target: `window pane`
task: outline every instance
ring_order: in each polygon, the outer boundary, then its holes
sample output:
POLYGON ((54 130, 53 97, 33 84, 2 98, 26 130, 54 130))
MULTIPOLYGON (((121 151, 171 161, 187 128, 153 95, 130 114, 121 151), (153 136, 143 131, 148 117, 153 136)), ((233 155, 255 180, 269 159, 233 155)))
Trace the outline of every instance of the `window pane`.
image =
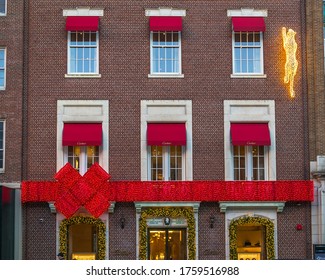
POLYGON ((243 46, 247 46, 248 45, 247 41, 247 39, 248 41, 247 36, 248 38, 247 33, 242 33, 241 36, 241 42, 242 40, 241 45, 243 46))
POLYGON ((83 45, 83 34, 85 33, 81 32, 79 32, 77 33, 76 34, 77 37, 76 38, 77 45, 83 45))
POLYGON ((160 46, 165 45, 166 45, 166 32, 159 32, 159 45, 162 45, 160 46))
POLYGON ((177 32, 173 32, 173 45, 179 45, 179 33, 177 32))
POLYGON ((258 32, 256 33, 254 33, 254 39, 255 45, 258 45, 256 46, 260 45, 260 33, 258 32))
POLYGON ((95 32, 92 32, 91 35, 91 39, 90 37, 91 43, 91 45, 97 45, 97 34, 99 33, 95 32))
POLYGON ((76 39, 77 41, 76 33, 74 32, 70 32, 70 45, 76 45, 76 39))
POLYGON ((235 33, 234 39, 235 41, 235 45, 240 45, 241 39, 240 41, 241 36, 240 38, 240 33, 235 33))
POLYGON ((173 36, 172 32, 166 32, 166 45, 172 45, 173 40, 173 36))
POLYGON ((84 32, 84 45, 89 45, 90 43, 90 33, 88 32, 84 32))
POLYGON ((248 33, 248 38, 247 36, 248 41, 248 45, 250 46, 254 45, 254 34, 252 33, 248 33))
POLYGON ((158 45, 159 36, 157 32, 153 32, 152 37, 153 43, 152 41, 153 45, 158 45))

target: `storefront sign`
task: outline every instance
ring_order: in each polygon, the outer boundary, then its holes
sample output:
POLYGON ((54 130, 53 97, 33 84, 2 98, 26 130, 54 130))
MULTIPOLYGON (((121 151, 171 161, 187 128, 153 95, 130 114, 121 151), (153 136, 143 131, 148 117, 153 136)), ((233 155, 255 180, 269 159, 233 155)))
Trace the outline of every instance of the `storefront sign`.
POLYGON ((165 223, 165 217, 163 218, 155 218, 147 219, 147 225, 150 227, 187 227, 187 223, 186 219, 182 218, 174 218, 176 219, 170 218, 170 223, 168 224, 165 223))

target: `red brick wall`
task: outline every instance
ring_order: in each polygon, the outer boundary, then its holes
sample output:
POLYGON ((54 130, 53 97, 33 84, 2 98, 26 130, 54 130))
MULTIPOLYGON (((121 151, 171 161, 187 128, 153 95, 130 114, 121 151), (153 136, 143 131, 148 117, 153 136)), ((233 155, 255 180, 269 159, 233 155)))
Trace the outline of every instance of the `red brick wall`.
POLYGON ((312 259, 311 227, 310 219, 311 215, 310 207, 309 203, 286 203, 283 212, 278 214, 277 227, 278 225, 278 259, 312 259), (296 227, 297 224, 301 224, 303 226, 302 230, 297 230, 296 227))
POLYGON ((0 182, 19 182, 21 179, 21 165, 22 125, 22 102, 23 80, 23 8, 24 4, 23 1, 17 0, 7 1, 7 16, 0 16, 0 47, 6 47, 6 90, 0 90, 0 119, 6 121, 5 148, 5 173, 0 173, 0 182))
POLYGON ((95 6, 105 8, 104 16, 100 20, 100 79, 64 79, 67 66, 67 37, 62 9, 80 6, 80 1, 56 1, 49 6, 46 2, 30 1, 29 74, 29 109, 28 134, 29 144, 28 175, 29 179, 50 179, 55 172, 56 160, 56 100, 61 99, 109 99, 110 116, 109 146, 110 160, 110 171, 113 180, 132 179, 140 179, 140 99, 191 99, 193 106, 193 159, 194 179, 224 179, 223 103, 224 99, 274 99, 276 108, 277 179, 305 179, 308 173, 304 151, 306 133, 304 107, 303 103, 306 89, 302 83, 303 63, 299 63, 295 87, 298 96, 291 101, 288 96, 288 86, 283 84, 283 74, 284 52, 282 48, 281 26, 297 30, 298 58, 301 62, 301 47, 306 35, 301 25, 300 1, 291 2, 290 15, 285 2, 281 3, 250 1, 229 3, 229 1, 182 1, 168 2, 169 7, 187 9, 187 15, 183 20, 182 47, 182 66, 185 79, 149 79, 149 42, 148 19, 144 14, 144 8, 166 6, 165 2, 149 1, 145 2, 131 1, 115 2, 97 1, 95 6), (264 43, 264 59, 266 79, 231 79, 231 21, 226 14, 226 9, 233 9, 247 6, 268 10, 264 43))
MULTIPOLYGON (((28 160, 26 167, 28 180, 50 180, 56 172, 56 132, 57 100, 84 99, 88 100, 99 99, 109 100, 109 170, 113 180, 140 180, 140 101, 146 99, 181 99, 192 100, 193 120, 193 164, 194 180, 224 180, 224 152, 223 101, 232 99, 251 100, 275 100, 277 175, 278 180, 290 179, 294 180, 309 179, 308 156, 306 147, 308 134, 307 127, 306 105, 305 64, 302 60, 303 48, 306 37, 301 7, 303 1, 292 0, 289 9, 287 1, 208 1, 193 0, 175 1, 96 1, 96 6, 93 1, 47 1, 29 0, 29 5, 28 122, 28 160), (64 79, 67 69, 67 36, 62 9, 73 8, 78 6, 86 6, 105 8, 104 17, 100 17, 99 67, 102 78, 98 79, 64 79), (148 19, 145 15, 144 8, 157 8, 163 6, 186 9, 187 14, 183 21, 182 44, 182 59, 183 79, 149 79, 149 38, 148 19), (264 68, 267 79, 232 79, 231 36, 231 20, 227 16, 227 9, 238 9, 243 7, 268 10, 264 40, 264 68), (287 85, 283 85, 284 67, 284 55, 281 33, 282 26, 294 29, 297 33, 299 67, 295 82, 296 98, 290 99, 287 85)), ((117 204, 115 211, 110 218, 110 259, 135 259, 135 209, 133 204, 117 204), (127 218, 125 230, 119 228, 119 219, 122 214, 127 218)), ((199 212, 199 254, 202 259, 221 259, 225 258, 223 216, 219 211, 217 203, 201 205, 199 212), (212 212, 216 212, 216 228, 210 229, 206 221, 212 212), (215 247, 210 248, 211 239, 215 247)), ((26 231, 27 259, 53 257, 55 239, 51 236, 55 232, 52 220, 46 231, 36 222, 26 231), (48 253, 35 243, 34 236, 38 236, 52 249, 48 253), (44 233, 51 237, 42 239, 44 233)), ((302 213, 299 207, 289 206, 279 217, 279 258, 310 258, 310 251, 296 248, 286 251, 292 244, 292 239, 286 237, 287 232, 296 222, 296 210, 300 216, 307 213, 309 205, 305 204, 302 213)), ((32 220, 39 215, 40 208, 28 205, 26 218, 32 220)), ((310 244, 310 235, 303 232, 294 232, 300 244, 310 244)), ((304 223, 308 224, 309 219, 306 215, 304 223)), ((41 212, 49 213, 49 209, 45 208, 41 212)))

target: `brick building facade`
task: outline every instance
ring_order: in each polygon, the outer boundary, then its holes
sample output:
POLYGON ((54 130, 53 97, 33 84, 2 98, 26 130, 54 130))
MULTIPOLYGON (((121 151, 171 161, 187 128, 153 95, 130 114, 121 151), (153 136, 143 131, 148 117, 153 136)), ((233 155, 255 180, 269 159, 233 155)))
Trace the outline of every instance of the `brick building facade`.
POLYGON ((23 104, 24 80, 23 63, 24 65, 23 47, 24 37, 23 28, 24 18, 23 14, 24 8, 24 2, 14 0, 7 4, 5 0, 0 2, 0 66, 1 70, 0 79, 0 199, 1 208, 0 221, 1 226, 0 235, 0 258, 10 259, 21 255, 21 235, 18 229, 21 222, 17 216, 20 209, 20 183, 22 180, 22 146, 23 142, 22 131, 23 127, 22 122, 24 111, 23 104), (16 211, 14 206, 16 203, 16 211))
MULTIPOLYGON (((12 155, 24 148, 24 157, 17 155, 12 159, 23 163, 17 179, 5 170, 0 182, 22 181, 23 202, 22 207, 23 259, 54 259, 58 251, 63 251, 67 259, 87 257, 114 259, 234 259, 241 258, 282 259, 312 259, 312 214, 311 199, 313 187, 310 183, 310 163, 318 154, 313 128, 317 123, 308 114, 317 94, 309 92, 311 80, 306 71, 313 66, 305 52, 307 44, 314 43, 307 31, 311 21, 310 16, 316 14, 316 1, 292 1, 289 9, 285 1, 249 1, 231 2, 222 0, 212 1, 95 1, 57 1, 49 3, 30 0, 25 2, 25 61, 24 68, 26 88, 24 92, 22 76, 20 89, 23 97, 16 113, 24 127, 19 147, 12 155), (97 215, 92 214, 95 209, 89 206, 91 196, 74 211, 57 181, 64 180, 60 177, 68 161, 83 174, 87 169, 84 160, 86 156, 111 175, 107 189, 124 190, 123 182, 127 181, 133 191, 126 192, 130 197, 109 193, 109 207, 97 215), (283 83, 286 55, 283 46, 282 27, 293 29, 298 47, 296 55, 298 67, 294 82, 295 98, 290 98, 289 85, 283 83), (101 139, 67 139, 70 127, 78 131, 85 129, 84 124, 101 124, 101 139), (180 125, 175 134, 181 138, 180 145, 171 135, 158 132, 159 141, 150 137, 150 126, 162 132, 169 124, 175 129, 175 124, 180 125), (157 188, 167 195, 178 186, 184 188, 184 194, 169 200, 155 194, 157 188), (223 196, 200 194, 211 185, 223 189, 223 196), (93 245, 87 249, 77 246, 84 237, 93 245), (41 184, 57 190, 53 196, 46 194, 41 184), (165 235, 164 249, 158 249, 158 239, 165 235), (226 182, 230 182, 241 191, 232 193, 226 182), (77 235, 76 230, 82 226, 88 237, 77 235), (191 200, 187 195, 192 181, 195 185, 191 200), (137 199, 150 193, 153 201, 137 199), (263 135, 264 139, 249 139, 250 135, 263 135), (145 193, 141 194, 135 187, 139 182, 145 193), (178 237, 177 250, 171 240, 176 238, 175 231, 178 237), (240 135, 246 135, 245 144, 240 143, 240 135), (172 137, 171 144, 166 144, 166 135, 172 137), (243 130, 236 135, 236 124, 243 130), (106 244, 101 250, 98 240, 106 244), (92 144, 77 144, 81 140, 92 144), (94 235, 97 241, 87 239, 94 235), (105 229, 101 238, 102 223, 105 229)), ((12 138, 6 131, 6 166, 11 160, 8 139, 12 138)), ((89 191, 77 178, 78 186, 84 192, 89 191)), ((8 85, 17 86, 7 72, 8 85)), ((80 194, 73 193, 72 201, 78 201, 80 194)), ((11 115, 11 104, 5 100, 11 115)), ((10 123, 5 116, 7 130, 10 123)), ((68 179, 71 173, 64 173, 68 179)))

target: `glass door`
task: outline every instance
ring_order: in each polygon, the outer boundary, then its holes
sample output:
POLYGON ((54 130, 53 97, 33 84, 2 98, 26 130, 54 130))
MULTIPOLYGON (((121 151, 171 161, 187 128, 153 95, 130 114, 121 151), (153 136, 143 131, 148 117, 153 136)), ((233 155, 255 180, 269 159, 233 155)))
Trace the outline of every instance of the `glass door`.
POLYGON ((77 260, 95 260, 97 253, 97 230, 95 225, 85 224, 77 224, 73 225, 70 225, 68 233, 69 235, 68 255, 68 259, 77 260))
POLYGON ((148 229, 148 243, 149 241, 148 249, 149 247, 148 258, 150 260, 187 260, 187 246, 186 233, 186 229, 148 229))

